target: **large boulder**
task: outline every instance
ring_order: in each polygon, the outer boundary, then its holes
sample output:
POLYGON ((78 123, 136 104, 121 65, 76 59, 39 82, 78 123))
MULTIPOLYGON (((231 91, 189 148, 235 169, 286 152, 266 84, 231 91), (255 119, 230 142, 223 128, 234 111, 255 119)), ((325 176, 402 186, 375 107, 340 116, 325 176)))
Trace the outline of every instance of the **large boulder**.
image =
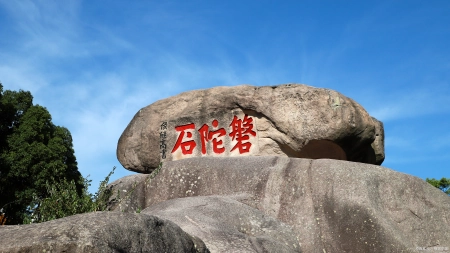
POLYGON ((263 212, 230 198, 219 196, 199 196, 195 197, 182 198, 169 200, 146 208, 142 212, 172 221, 178 225, 185 231, 191 235, 201 238, 211 252, 238 252, 242 253, 251 252, 269 252, 286 253, 290 252, 295 253, 301 252, 300 246, 295 234, 289 226, 270 216, 265 215, 263 212))
POLYGON ((150 173, 162 162, 194 157, 267 156, 282 156, 302 158, 329 158, 375 164, 381 164, 384 159, 384 136, 382 123, 371 117, 358 103, 336 91, 297 84, 285 84, 287 85, 258 87, 246 85, 233 87, 219 87, 182 93, 176 96, 161 100, 139 110, 120 137, 117 149, 117 158, 126 169, 143 173, 150 173))
POLYGON ((96 252, 171 252, 175 253, 184 252, 209 252, 202 241, 185 233, 180 227, 169 221, 145 214, 109 212, 97 212, 81 214, 37 224, 10 226, 0 226, 1 243, 0 244, 0 253, 31 252, 96 252))
MULTIPOLYGON (((110 207, 118 211, 132 211, 147 208, 171 199, 199 196, 219 195, 236 200, 290 226, 299 241, 303 252, 416 252, 427 247, 450 247, 450 197, 419 178, 374 165, 327 159, 309 159, 278 157, 207 157, 186 159, 164 163, 156 177, 142 174, 130 176, 113 182, 110 186, 116 192, 127 188, 128 198, 110 207)), ((224 207, 223 212, 231 212, 224 207)), ((191 218, 197 220, 193 214, 191 218)))

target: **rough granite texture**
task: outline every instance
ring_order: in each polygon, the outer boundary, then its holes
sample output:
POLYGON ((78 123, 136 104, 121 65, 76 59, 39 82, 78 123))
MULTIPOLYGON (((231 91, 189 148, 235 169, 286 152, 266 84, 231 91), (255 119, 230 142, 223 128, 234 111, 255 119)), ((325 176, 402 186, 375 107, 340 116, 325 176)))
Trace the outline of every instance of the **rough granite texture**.
POLYGON ((142 212, 172 221, 178 225, 185 231, 191 235, 201 238, 211 252, 238 252, 242 253, 263 252, 275 252, 279 253, 290 252, 296 253, 301 252, 299 243, 291 227, 256 209, 230 198, 219 196, 200 196, 196 197, 189 197, 169 200, 146 208, 142 212))
POLYGON ((171 199, 199 196, 218 195, 234 199, 290 226, 298 239, 302 252, 420 252, 417 247, 450 247, 450 197, 417 177, 401 173, 379 166, 353 162, 324 159, 317 160, 281 157, 249 157, 210 158, 192 158, 164 163, 159 173, 152 179, 143 174, 130 176, 116 181, 109 185, 115 190, 128 189, 132 202, 125 200, 112 206, 116 210, 133 212, 138 208, 143 209, 171 199), (136 187, 129 186, 136 183, 136 187))
POLYGON ((37 224, 10 226, 0 226, 0 253, 7 253, 25 252, 29 253, 54 252, 81 252, 85 253, 96 252, 169 252, 175 253, 184 252, 209 252, 202 241, 185 233, 180 227, 169 221, 145 214, 110 212, 94 212, 92 213, 81 214, 37 224))
POLYGON ((257 87, 248 85, 229 87, 217 87, 209 89, 191 91, 158 101, 138 111, 119 139, 117 150, 117 156, 122 165, 129 170, 144 173, 150 173, 162 162, 183 159, 188 157, 209 156, 214 155, 219 157, 244 155, 257 156, 276 156, 310 158, 332 158, 380 165, 384 159, 384 135, 382 123, 370 116, 358 103, 336 91, 297 84, 285 84, 287 85, 257 87), (229 135, 231 130, 230 121, 236 116, 243 120, 245 114, 251 117, 254 126, 255 136, 249 135, 252 146, 249 152, 236 153, 231 150, 234 144, 229 135), (212 141, 205 143, 205 153, 201 153, 201 140, 199 129, 204 123, 213 130, 213 119, 219 120, 217 128, 223 128, 227 134, 217 139, 222 142, 219 146, 226 150, 221 154, 212 152, 212 141), (174 148, 180 134, 175 127, 194 123, 194 128, 182 138, 185 142, 188 134, 197 144, 192 154, 182 154, 180 150, 174 148), (309 152, 301 152, 307 146, 309 152), (312 140, 316 142, 308 146, 312 140))

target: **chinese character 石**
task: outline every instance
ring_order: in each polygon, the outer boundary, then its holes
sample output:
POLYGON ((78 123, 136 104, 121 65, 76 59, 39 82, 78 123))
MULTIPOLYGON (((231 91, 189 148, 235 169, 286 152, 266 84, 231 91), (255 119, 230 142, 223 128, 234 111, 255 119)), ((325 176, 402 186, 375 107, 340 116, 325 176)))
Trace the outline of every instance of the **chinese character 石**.
MULTIPOLYGON (((218 140, 218 138, 223 136, 227 134, 224 128, 221 128, 217 130, 208 132, 209 128, 208 125, 204 124, 199 130, 202 148, 202 154, 206 154, 206 143, 211 140, 212 140, 213 146, 213 152, 219 154, 223 153, 225 150, 224 146, 221 147, 219 146, 223 144, 223 140, 218 140)), ((216 128, 218 127, 218 122, 215 118, 212 123, 213 127, 216 128)))
POLYGON ((179 148, 181 147, 182 154, 186 155, 188 154, 192 154, 195 147, 196 147, 196 143, 195 142, 192 138, 192 133, 186 130, 195 130, 195 126, 192 122, 191 124, 184 125, 175 127, 176 131, 179 131, 180 133, 172 152, 173 153, 179 148), (182 141, 186 133, 186 137, 191 139, 191 140, 186 141, 182 141))
POLYGON ((250 137, 250 135, 255 136, 256 136, 256 134, 253 130, 253 119, 246 114, 245 115, 243 120, 237 118, 237 116, 234 116, 232 123, 229 125, 233 128, 232 129, 231 133, 228 135, 232 137, 232 140, 236 140, 237 141, 236 145, 232 148, 230 152, 236 149, 237 148, 240 154, 249 152, 252 144, 248 141, 250 137))

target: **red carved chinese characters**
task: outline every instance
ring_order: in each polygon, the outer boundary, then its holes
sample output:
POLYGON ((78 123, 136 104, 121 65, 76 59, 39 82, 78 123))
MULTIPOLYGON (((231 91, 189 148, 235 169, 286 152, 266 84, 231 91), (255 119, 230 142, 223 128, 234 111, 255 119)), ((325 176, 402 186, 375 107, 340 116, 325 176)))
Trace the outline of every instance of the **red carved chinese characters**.
MULTIPOLYGON (((173 154, 181 145, 182 154, 186 155, 188 154, 192 154, 194 149, 196 146, 196 144, 194 140, 184 141, 183 143, 184 134, 185 136, 185 131, 189 129, 195 129, 195 125, 192 123, 193 124, 189 124, 175 127, 175 130, 180 132, 180 134, 174 147, 172 151, 173 154)), ((187 132, 186 134, 187 138, 192 138, 192 134, 191 132, 187 132)))
MULTIPOLYGON (((230 135, 232 140, 237 142, 230 152, 236 149, 238 150, 240 154, 249 152, 252 144, 249 140, 250 136, 256 136, 256 132, 253 129, 253 119, 247 115, 245 115, 243 120, 239 119, 235 115, 230 125, 232 129, 230 135)), ((201 144, 201 154, 207 154, 207 144, 211 141, 213 154, 221 154, 225 152, 224 139, 227 135, 226 131, 223 127, 218 129, 219 123, 215 118, 212 122, 212 129, 206 124, 204 124, 198 129, 199 137, 201 144)), ((180 148, 183 155, 193 154, 196 144, 191 133, 195 128, 195 123, 175 127, 176 131, 181 132, 172 151, 172 154, 180 148), (188 140, 183 141, 186 135, 188 140)))
POLYGON ((250 137, 249 135, 256 136, 256 134, 253 130, 253 119, 245 115, 243 120, 239 119, 235 116, 234 117, 232 122, 230 125, 232 128, 232 132, 228 135, 232 137, 232 139, 237 141, 236 145, 231 149, 231 151, 235 150, 237 147, 240 154, 249 152, 252 144, 248 141, 250 137))
MULTIPOLYGON (((223 147, 219 147, 219 145, 223 145, 223 141, 217 139, 219 138, 226 135, 226 132, 224 128, 220 128, 220 129, 214 131, 210 131, 208 135, 208 139, 211 140, 212 140, 213 146, 213 152, 217 154, 220 154, 224 152, 225 150, 226 149, 222 146, 223 147)), ((217 128, 218 126, 218 122, 217 120, 213 120, 212 124, 214 128, 217 128)))
MULTIPOLYGON (((225 147, 220 147, 223 143, 223 141, 218 139, 219 138, 226 135, 226 133, 225 129, 221 128, 217 130, 213 131, 209 131, 209 129, 208 125, 204 124, 199 130, 202 150, 201 149, 202 154, 206 154, 206 143, 212 140, 213 148, 213 152, 217 154, 221 154, 225 151, 225 147)), ((218 126, 218 121, 214 119, 212 122, 212 126, 215 128, 219 127, 218 126)))
POLYGON ((202 154, 206 154, 206 144, 209 140, 208 139, 208 132, 209 128, 207 124, 205 124, 197 131, 200 133, 200 137, 202 150, 201 149, 202 154))

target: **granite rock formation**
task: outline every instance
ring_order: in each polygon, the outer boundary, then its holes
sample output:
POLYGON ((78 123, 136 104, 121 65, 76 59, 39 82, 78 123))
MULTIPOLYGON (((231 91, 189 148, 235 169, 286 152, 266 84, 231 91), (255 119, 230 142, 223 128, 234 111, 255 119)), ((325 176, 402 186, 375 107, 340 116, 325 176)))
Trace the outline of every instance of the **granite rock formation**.
POLYGON ((299 243, 291 227, 270 216, 266 215, 262 212, 256 209, 230 198, 219 196, 200 196, 196 197, 191 197, 174 199, 150 206, 141 212, 146 213, 165 219, 173 221, 185 231, 191 235, 201 238, 211 252, 238 252, 242 253, 251 252, 276 252, 280 253, 285 252, 301 252, 299 243))
POLYGON ((150 173, 162 162, 194 157, 275 156, 306 158, 330 158, 380 165, 384 159, 384 136, 382 123, 370 116, 358 103, 336 91, 297 84, 285 84, 287 85, 258 87, 246 85, 231 87, 217 87, 209 89, 189 91, 154 103, 138 111, 119 139, 117 150, 117 158, 126 169, 143 173, 150 173))
MULTIPOLYGON (((249 157, 207 157, 186 159, 164 163, 158 174, 153 178, 144 174, 133 175, 117 180, 110 185, 113 189, 130 193, 129 200, 114 204, 110 207, 115 210, 135 212, 138 208, 148 208, 145 212, 151 214, 152 206, 165 205, 165 201, 189 197, 217 195, 235 200, 289 226, 297 238, 303 252, 422 252, 418 249, 435 246, 450 249, 450 197, 419 178, 374 165, 352 162, 327 159, 310 159, 279 157, 249 157)), ((175 209, 170 209, 168 216, 163 216, 184 227, 186 222, 179 219, 185 211, 182 207, 177 215, 175 209)), ((187 215, 196 222, 203 215, 187 215)), ((199 225, 212 226, 216 223, 207 220, 199 225)), ((196 233, 206 243, 212 239, 196 233)), ((161 215, 164 208, 160 208, 155 214, 161 215)), ((225 207, 223 213, 230 212, 225 207)), ((231 221, 228 226, 234 226, 231 221)), ((255 223, 255 227, 261 226, 255 223)))
POLYGON ((169 221, 145 214, 110 212, 96 212, 92 213, 81 214, 37 224, 10 226, 0 226, 1 243, 0 244, 0 253, 37 252, 81 252, 86 253, 91 252, 95 253, 104 252, 170 252, 174 253, 185 252, 195 253, 200 252, 209 252, 202 241, 185 233, 180 227, 169 221))

